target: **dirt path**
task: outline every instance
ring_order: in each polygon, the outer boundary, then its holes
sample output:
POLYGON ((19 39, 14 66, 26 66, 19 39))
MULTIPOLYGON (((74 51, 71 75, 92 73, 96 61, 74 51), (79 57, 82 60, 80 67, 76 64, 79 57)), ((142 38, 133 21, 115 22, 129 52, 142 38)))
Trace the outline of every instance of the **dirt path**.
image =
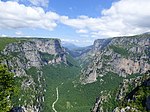
POLYGON ((56 89, 56 93, 57 97, 55 101, 53 102, 52 107, 53 111, 56 112, 57 112, 55 108, 55 104, 56 104, 59 98, 58 87, 56 89))

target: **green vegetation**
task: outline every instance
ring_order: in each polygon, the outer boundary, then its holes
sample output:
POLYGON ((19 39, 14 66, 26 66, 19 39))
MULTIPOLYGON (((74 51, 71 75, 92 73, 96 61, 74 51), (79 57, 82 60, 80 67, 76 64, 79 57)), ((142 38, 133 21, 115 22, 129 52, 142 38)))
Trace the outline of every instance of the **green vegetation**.
POLYGON ((0 112, 6 112, 10 110, 12 105, 11 102, 11 98, 13 94, 14 94, 16 90, 16 86, 14 84, 14 74, 10 73, 7 67, 1 64, 0 65, 0 112))
POLYGON ((102 59, 106 60, 110 60, 111 58, 111 56, 109 55, 103 55, 102 59))
POLYGON ((15 38, 8 38, 4 37, 6 38, 1 37, 0 40, 0 51, 4 49, 7 44, 12 43, 20 41, 19 40, 15 38))
POLYGON ((128 57, 129 55, 129 54, 128 50, 120 46, 116 46, 112 45, 109 47, 114 50, 113 51, 117 53, 122 55, 123 56, 128 57))
POLYGON ((135 74, 127 75, 126 79, 127 77, 127 79, 136 78, 136 77, 144 75, 144 74, 137 73, 135 74))
POLYGON ((135 92, 133 95, 133 96, 132 100, 124 102, 123 105, 124 106, 129 106, 135 108, 140 111, 147 112, 146 107, 146 101, 145 101, 148 96, 150 96, 150 86, 140 85, 142 86, 135 87, 137 88, 133 90, 131 90, 135 92), (134 99, 136 100, 133 100, 134 99))
POLYGON ((118 76, 119 75, 111 72, 107 73, 102 79, 104 80, 104 84, 101 86, 103 86, 103 90, 104 90, 108 91, 103 95, 106 96, 107 96, 107 101, 102 105, 105 111, 107 110, 112 111, 113 111, 114 107, 118 106, 117 105, 117 101, 115 100, 117 91, 120 83, 122 82, 123 78, 118 76), (111 97, 108 97, 108 95, 109 93, 111 97))
POLYGON ((80 68, 79 68, 75 66, 67 66, 63 64, 60 65, 54 66, 47 66, 43 67, 43 74, 44 74, 46 79, 47 91, 45 94, 44 112, 51 112, 52 110, 52 103, 55 101, 56 97, 56 87, 60 88, 59 89, 59 99, 57 103, 55 105, 56 110, 62 112, 86 112, 90 111, 90 108, 92 108, 94 103, 94 99, 99 96, 103 94, 101 91, 105 91, 104 93, 106 94, 112 91, 110 94, 113 96, 107 100, 109 101, 105 103, 103 107, 107 107, 109 104, 110 110, 116 105, 113 100, 115 99, 114 90, 115 92, 119 85, 122 80, 122 78, 118 76, 119 75, 113 73, 109 73, 103 77, 101 78, 99 77, 96 82, 95 82, 91 84, 82 85, 78 82, 80 73, 80 68), (113 84, 113 88, 112 86, 113 84))
POLYGON ((45 84, 43 77, 41 78, 40 79, 40 83, 38 79, 38 78, 40 74, 40 72, 37 68, 33 67, 29 68, 31 69, 26 70, 26 72, 28 75, 29 76, 15 77, 15 85, 17 85, 19 89, 17 94, 13 96, 12 100, 14 108, 15 107, 17 107, 19 105, 25 105, 25 101, 26 103, 26 105, 37 105, 38 101, 37 103, 37 98, 42 97, 44 93, 42 92, 44 92, 45 84), (39 85, 42 85, 42 88, 39 87, 39 85))
MULTIPOLYGON (((149 87, 150 78, 149 74, 141 74, 143 75, 137 74, 132 74, 136 77, 129 78, 131 79, 130 81, 132 82, 125 84, 129 87, 126 88, 127 90, 123 97, 124 97, 120 102, 119 100, 118 107, 120 108, 124 108, 128 106, 132 107, 130 108, 134 108, 139 112, 148 112, 150 111, 146 109, 146 100, 150 95, 150 85, 149 87), (140 76, 138 78, 136 76, 140 76), (138 83, 137 80, 137 78, 138 79, 138 83)), ((129 112, 131 111, 131 112, 134 110, 130 110, 129 112)))
POLYGON ((44 53, 40 52, 41 58, 44 62, 48 62, 50 60, 54 59, 54 55, 48 54, 49 53, 44 53))
POLYGON ((33 98, 32 95, 35 95, 35 91, 33 85, 31 85, 28 87, 22 87, 22 82, 27 81, 25 82, 29 81, 29 78, 25 76, 24 76, 20 78, 19 77, 15 77, 15 84, 18 88, 17 94, 13 95, 12 99, 13 105, 14 107, 18 107, 20 105, 24 105, 24 101, 26 101, 27 104, 32 104, 32 102, 30 102, 35 100, 34 96, 33 98))
MULTIPOLYGON (((80 68, 72 66, 71 67, 64 64, 59 64, 61 65, 56 65, 54 66, 50 65, 44 66, 42 70, 45 78, 46 79, 46 83, 47 91, 45 95, 46 99, 45 98, 45 103, 44 112, 51 112, 52 110, 51 106, 53 102, 54 100, 55 102, 55 96, 53 95, 57 95, 54 93, 56 93, 55 88, 57 87, 61 88, 59 86, 63 85, 62 84, 62 83, 66 83, 66 82, 71 80, 75 78, 79 73, 80 69, 79 71, 80 68)), ((60 91, 62 90, 58 90, 60 91)))
MULTIPOLYGON (((13 74, 9 73, 5 67, 0 65, 0 109, 3 109, 2 112, 6 112, 6 111, 10 110, 11 100, 14 107, 21 105, 37 105, 37 99, 44 96, 45 100, 43 106, 43 112, 52 112, 52 105, 56 98, 56 89, 58 86, 59 92, 59 97, 58 101, 55 105, 55 109, 59 112, 89 112, 95 102, 96 97, 103 97, 105 100, 101 106, 103 107, 104 111, 112 111, 115 107, 119 105, 116 100, 116 93, 118 92, 118 88, 123 79, 116 74, 111 72, 108 73, 102 77, 98 77, 96 82, 89 84, 83 85, 79 82, 80 78, 81 67, 80 67, 78 62, 71 57, 68 53, 66 56, 67 60, 67 64, 61 63, 62 64, 46 65, 39 69, 32 67, 30 69, 26 70, 27 76, 15 77, 14 79, 13 74), (17 90, 17 94, 12 96, 13 92, 17 90), (13 89, 15 84, 18 89, 13 89), (7 99, 9 95, 11 96, 9 100, 7 99), (8 74, 10 78, 6 78, 8 74), (5 83, 8 83, 7 88, 5 83)), ((138 110, 145 111, 145 109, 141 103, 150 93, 150 88, 142 86, 141 85, 135 95, 137 100, 135 101, 126 102, 123 106, 130 105, 134 107, 138 107, 138 110)), ((131 54, 127 49, 122 46, 111 45, 113 46, 108 47, 123 57, 127 57, 131 54)), ((10 38, 0 38, 0 50, 4 49, 7 44, 15 42, 22 42, 26 39, 10 38)), ((111 66, 106 63, 111 60, 111 56, 107 55, 103 55, 101 60, 104 68, 97 69, 97 73, 103 74, 103 69, 107 67, 111 66)), ((58 58, 60 56, 59 54, 55 55, 51 55, 47 53, 40 52, 42 61, 47 62, 50 60, 58 58)), ((0 53, 0 58, 4 58, 8 60, 13 57, 18 57, 21 61, 21 62, 26 64, 26 60, 21 57, 18 52, 13 52, 8 56, 4 56, 0 53)), ((94 60, 93 57, 85 59, 79 61, 84 61, 83 66, 85 66, 94 60)), ((125 78, 129 79, 134 78, 143 74, 133 74, 125 78)), ((128 85, 129 90, 133 89, 132 85, 128 85)), ((18 65, 14 65, 13 68, 18 67, 18 65)), ((144 52, 148 54, 150 52, 146 51, 144 52)), ((98 67, 98 62, 97 65, 98 67)))
POLYGON ((4 37, 0 37, 0 51, 2 51, 5 47, 7 44, 19 42, 20 43, 24 42, 28 40, 28 41, 32 38, 26 38, 22 37, 18 38, 4 37))
POLYGON ((67 56, 66 54, 66 57, 67 61, 70 66, 79 66, 79 64, 75 59, 74 61, 73 57, 68 54, 67 56))
POLYGON ((145 103, 145 99, 149 96, 150 96, 150 87, 140 86, 142 87, 139 87, 138 91, 135 93, 134 98, 137 100, 132 100, 128 102, 127 103, 126 105, 130 106, 139 110, 140 111, 147 112, 146 108, 145 105, 146 107, 145 103))

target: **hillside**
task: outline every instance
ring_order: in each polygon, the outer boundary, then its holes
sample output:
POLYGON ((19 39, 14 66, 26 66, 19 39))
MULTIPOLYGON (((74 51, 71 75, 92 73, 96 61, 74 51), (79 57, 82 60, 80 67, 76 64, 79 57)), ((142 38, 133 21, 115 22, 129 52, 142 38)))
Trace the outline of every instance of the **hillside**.
MULTIPOLYGON (((80 78, 81 83, 85 85, 95 82, 98 82, 100 79, 103 83, 107 83, 108 80, 103 80, 103 78, 109 75, 111 76, 110 79, 112 82, 116 82, 119 79, 118 85, 112 90, 108 89, 105 89, 105 94, 100 95, 98 99, 96 100, 95 105, 92 112, 98 112, 98 111, 102 112, 113 111, 113 108, 117 106, 117 99, 116 95, 117 91, 121 91, 121 97, 125 97, 124 95, 127 91, 121 88, 120 89, 118 88, 121 83, 125 80, 130 80, 133 78, 138 78, 138 76, 143 76, 143 75, 148 73, 148 78, 150 74, 148 71, 150 70, 150 41, 150 35, 148 34, 140 34, 142 35, 138 35, 129 37, 117 37, 109 39, 102 39, 104 40, 99 39, 94 42, 93 48, 90 52, 90 54, 83 56, 82 59, 83 66, 82 71, 81 69, 82 74, 80 78), (113 78, 113 77, 115 77, 110 74, 114 73, 116 78, 114 80, 113 78), (110 94, 111 91, 114 94, 110 94), (96 106, 99 105, 101 106, 96 106)), ((115 87, 114 83, 110 83, 111 88, 115 87)), ((125 87, 129 85, 128 83, 124 85, 126 86, 125 87)), ((116 111, 116 112, 120 112, 122 110, 118 111, 120 110, 116 111)), ((137 87, 135 86, 136 87, 132 87, 132 89, 137 87)))
POLYGON ((100 40, 96 40, 94 43, 94 48, 89 52, 93 55, 84 56, 83 59, 86 59, 85 62, 86 63, 86 60, 91 60, 92 61, 88 62, 82 71, 82 75, 81 79, 83 83, 90 83, 95 82, 97 77, 99 76, 101 77, 108 73, 108 72, 112 72, 118 74, 119 76, 126 77, 126 76, 139 73, 142 74, 149 70, 150 68, 150 52, 149 54, 150 48, 150 35, 148 34, 142 34, 144 35, 140 35, 129 37, 118 37, 110 39, 100 40))
MULTIPOLYGON (((148 98, 149 92, 148 90, 145 95, 143 92, 147 87, 143 86, 144 81, 149 82, 150 74, 149 72, 150 68, 150 34, 143 34, 134 36, 130 37, 118 37, 107 39, 100 39, 96 40, 92 46, 87 47, 73 50, 69 52, 68 49, 63 48, 59 39, 37 38, 0 38, 0 46, 1 50, 0 55, 0 59, 3 64, 7 65, 9 70, 15 74, 15 84, 18 88, 17 94, 12 97, 12 112, 24 110, 26 112, 52 112, 55 110, 59 112, 113 112, 111 111, 120 112, 124 108, 134 105, 137 106, 137 102, 127 102, 128 98, 128 94, 138 87, 141 88, 136 91, 136 95, 140 98, 146 98, 146 103, 148 98), (121 102, 126 102, 123 106, 121 102), (71 54, 73 51, 74 55, 71 54), (137 95, 142 94, 141 96, 137 95)), ((149 111, 149 107, 143 105, 139 110, 143 107, 147 107, 145 111, 149 111)))
POLYGON ((147 74, 136 78, 133 78, 129 80, 124 80, 121 86, 120 85, 120 90, 124 90, 122 92, 120 91, 118 92, 117 97, 117 101, 119 102, 118 107, 117 106, 114 110, 114 112, 123 111, 136 111, 141 112, 141 111, 145 112, 149 112, 150 110, 150 98, 149 100, 150 94, 150 73, 147 74))
POLYGON ((14 74, 15 72, 15 82, 16 84, 19 88, 18 95, 13 97, 12 101, 13 103, 14 108, 19 108, 19 107, 24 109, 24 111, 34 111, 34 110, 38 111, 42 111, 43 109, 42 105, 43 105, 45 99, 44 95, 46 91, 46 80, 42 70, 42 67, 51 64, 49 65, 59 64, 63 63, 67 65, 68 62, 66 61, 67 55, 64 50, 61 46, 59 40, 55 39, 39 39, 41 38, 35 39, 31 38, 27 39, 15 38, 1 38, 1 42, 4 43, 0 45, 5 48, 1 51, 1 62, 6 65, 8 66, 9 70, 11 70, 14 74))

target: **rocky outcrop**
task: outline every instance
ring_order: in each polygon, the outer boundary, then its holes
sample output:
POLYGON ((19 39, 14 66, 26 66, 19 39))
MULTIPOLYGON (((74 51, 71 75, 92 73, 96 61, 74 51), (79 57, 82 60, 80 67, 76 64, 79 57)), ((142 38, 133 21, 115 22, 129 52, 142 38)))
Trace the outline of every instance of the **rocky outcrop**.
POLYGON ((133 111, 137 112, 144 111, 148 111, 150 110, 149 105, 150 101, 149 100, 150 96, 149 98, 149 91, 148 91, 150 87, 149 82, 150 84, 150 73, 147 74, 142 76, 139 76, 135 78, 128 79, 124 79, 122 84, 120 85, 119 90, 117 94, 116 100, 120 103, 118 103, 118 107, 115 108, 113 112, 124 112, 133 111))
POLYGON ((138 112, 140 111, 135 108, 133 108, 129 106, 128 106, 124 108, 120 108, 116 107, 113 112, 138 112))
MULTIPOLYGON (((65 62, 65 50, 61 47, 60 42, 59 40, 55 39, 29 39, 31 40, 27 40, 19 43, 12 43, 6 46, 6 47, 3 52, 4 55, 12 55, 17 57, 21 59, 25 59, 24 60, 23 64, 24 62, 28 63, 23 66, 26 68, 35 67, 39 68, 46 63, 41 59, 41 54, 39 53, 46 53, 50 55, 58 55, 56 63, 65 62)), ((50 61, 52 60, 47 60, 50 61)))
POLYGON ((144 35, 140 35, 131 37, 120 37, 109 39, 103 39, 101 40, 99 39, 95 41, 93 47, 92 51, 89 52, 94 54, 86 56, 84 58, 85 60, 88 56, 88 59, 91 61, 87 63, 85 62, 87 61, 83 61, 86 63, 83 69, 82 70, 81 81, 83 84, 95 82, 97 77, 99 76, 101 77, 105 75, 109 72, 117 73, 119 76, 126 77, 126 76, 138 73, 143 74, 150 69, 150 35, 148 34, 142 34, 144 35))
POLYGON ((63 53, 64 51, 62 47, 61 48, 60 40, 56 39, 33 39, 32 41, 34 42, 38 51, 46 53, 55 55, 56 54, 63 53))
POLYGON ((93 108, 92 107, 91 112, 100 112, 100 108, 101 98, 96 98, 96 101, 93 108))
POLYGON ((142 73, 142 74, 149 70, 150 69, 150 65, 149 64, 144 62, 144 60, 135 61, 130 59, 122 58, 118 60, 116 61, 118 62, 115 62, 116 67, 115 70, 116 68, 115 72, 116 70, 119 74, 120 71, 118 70, 123 70, 120 72, 124 71, 126 73, 131 75, 132 74, 138 73, 142 73))
POLYGON ((41 112, 43 108, 42 105, 45 99, 44 94, 46 91, 45 79, 41 70, 42 66, 44 66, 50 64, 58 64, 63 63, 67 64, 66 58, 66 54, 65 49, 61 47, 60 40, 56 39, 41 39, 37 38, 39 39, 24 39, 23 41, 19 41, 15 43, 11 43, 7 45, 6 46, 5 48, 0 54, 4 58, 2 62, 3 63, 7 65, 11 71, 15 73, 15 77, 19 86, 20 86, 19 93, 23 93, 19 95, 17 99, 18 101, 13 103, 19 103, 19 107, 15 107, 10 111, 15 112, 41 112))
POLYGON ((97 51, 101 50, 106 47, 109 43, 109 41, 110 43, 112 39, 98 39, 94 41, 93 47, 93 51, 97 52, 97 51))

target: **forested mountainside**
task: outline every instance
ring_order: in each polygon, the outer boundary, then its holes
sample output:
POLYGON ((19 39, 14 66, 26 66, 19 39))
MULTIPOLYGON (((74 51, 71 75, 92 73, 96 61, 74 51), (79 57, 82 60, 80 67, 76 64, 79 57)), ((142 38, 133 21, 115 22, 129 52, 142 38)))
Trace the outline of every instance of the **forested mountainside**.
MULTIPOLYGON (((107 39, 101 39, 95 40, 94 45, 80 49, 76 49, 72 51, 67 49, 63 48, 59 39, 35 38, 0 38, 0 56, 1 64, 7 66, 9 72, 14 74, 14 84, 17 88, 16 94, 12 94, 11 97, 5 96, 10 106, 11 112, 56 112, 113 112, 119 112, 138 111, 136 112, 145 111, 150 111, 149 106, 150 88, 149 82, 150 74, 150 34, 143 34, 129 37, 118 37, 107 39)), ((5 112, 3 108, 0 111, 5 112)), ((1 88, 1 92, 3 91, 1 88)))

